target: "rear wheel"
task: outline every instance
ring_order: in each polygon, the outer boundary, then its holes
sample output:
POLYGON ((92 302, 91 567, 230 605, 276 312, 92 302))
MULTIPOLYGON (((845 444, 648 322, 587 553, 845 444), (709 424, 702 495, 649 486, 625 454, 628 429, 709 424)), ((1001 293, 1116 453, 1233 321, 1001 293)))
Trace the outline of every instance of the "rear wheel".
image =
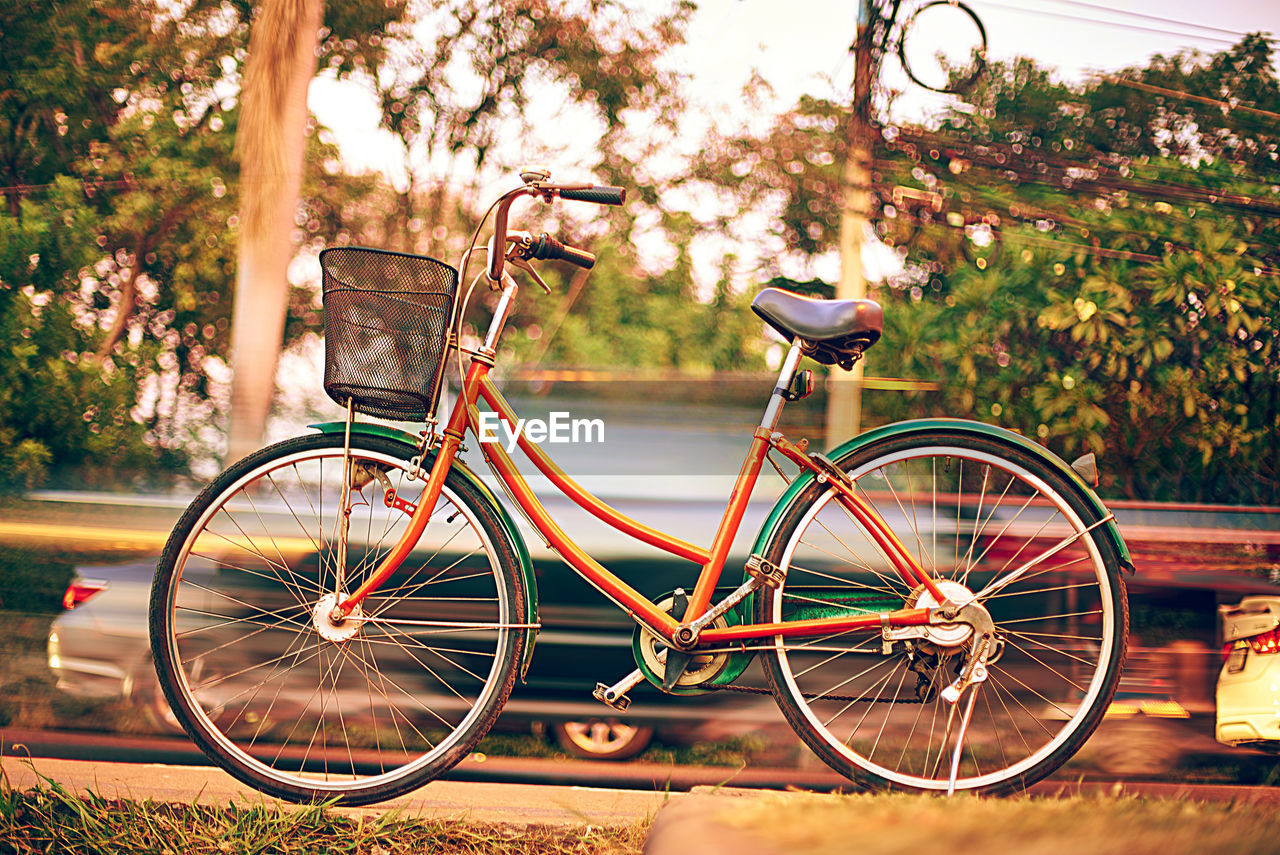
MULTIPOLYGON (((953 602, 975 598, 995 623, 995 644, 985 681, 972 683, 955 705, 943 698, 971 654, 968 626, 934 627, 923 637, 886 641, 878 628, 805 639, 777 639, 763 662, 775 697, 797 733, 828 765, 866 787, 937 791, 951 789, 996 793, 1016 791, 1047 775, 1068 759, 1096 727, 1114 694, 1124 656, 1128 615, 1118 552, 1101 530, 1085 531, 1099 519, 1077 486, 1033 453, 982 435, 941 430, 874 442, 837 461, 869 503, 953 602)), ((757 620, 773 622, 935 605, 926 591, 906 586, 831 488, 815 485, 782 521, 764 556, 787 572, 784 583, 758 599, 757 620)))
POLYGON ((490 727, 514 685, 524 639, 524 599, 513 546, 490 505, 461 474, 451 472, 426 530, 401 567, 342 622, 328 618, 337 597, 353 591, 377 567, 406 526, 423 482, 410 476, 413 447, 384 438, 356 435, 352 440, 348 503, 341 508, 344 457, 342 436, 318 435, 287 440, 236 463, 205 489, 182 516, 165 549, 153 584, 150 621, 158 678, 176 717, 200 748, 230 773, 259 790, 293 801, 328 800, 354 805, 389 799, 435 778, 465 756, 490 727))

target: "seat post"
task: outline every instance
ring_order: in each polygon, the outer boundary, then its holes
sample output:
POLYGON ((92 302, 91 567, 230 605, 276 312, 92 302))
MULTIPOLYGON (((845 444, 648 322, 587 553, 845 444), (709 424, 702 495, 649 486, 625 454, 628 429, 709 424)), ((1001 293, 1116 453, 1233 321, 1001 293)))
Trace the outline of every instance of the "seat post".
POLYGON ((794 339, 781 367, 777 383, 770 398, 760 426, 771 432, 776 430, 785 400, 785 394, 789 389, 793 380, 802 355, 801 347, 798 339, 794 339))

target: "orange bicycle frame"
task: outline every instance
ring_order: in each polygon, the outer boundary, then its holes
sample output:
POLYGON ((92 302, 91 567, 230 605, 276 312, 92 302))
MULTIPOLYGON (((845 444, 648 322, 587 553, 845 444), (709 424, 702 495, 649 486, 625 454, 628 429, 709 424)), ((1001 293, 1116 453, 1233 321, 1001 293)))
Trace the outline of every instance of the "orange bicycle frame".
MULTIPOLYGON (((661 637, 673 643, 678 629, 706 613, 767 453, 771 448, 835 486, 838 501, 861 523, 910 589, 923 584, 939 604, 946 600, 927 573, 867 503, 778 432, 757 428, 709 550, 702 548, 649 527, 612 508, 571 479, 539 447, 520 432, 516 437, 519 448, 552 484, 588 512, 634 539, 702 566, 682 621, 662 610, 580 548, 551 517, 500 443, 480 442, 483 454, 528 518, 567 564, 609 599, 661 637)), ((442 436, 441 446, 404 536, 365 582, 346 597, 339 607, 347 614, 396 570, 415 545, 435 509, 443 482, 468 428, 479 441, 478 401, 482 400, 513 430, 518 419, 489 376, 491 365, 484 356, 475 354, 442 436)), ((915 608, 882 614, 856 615, 776 623, 754 623, 702 630, 697 639, 700 646, 776 637, 811 636, 861 629, 929 624, 929 609, 915 608)))

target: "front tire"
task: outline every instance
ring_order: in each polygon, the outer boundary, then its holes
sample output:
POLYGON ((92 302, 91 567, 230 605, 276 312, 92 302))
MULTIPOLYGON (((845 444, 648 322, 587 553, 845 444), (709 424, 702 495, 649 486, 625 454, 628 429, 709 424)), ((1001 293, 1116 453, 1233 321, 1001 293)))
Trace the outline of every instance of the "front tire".
MULTIPOLYGON (((988 436, 957 430, 939 430, 878 440, 835 461, 927 572, 975 595, 1029 563, 1023 576, 977 600, 990 613, 1001 648, 986 681, 967 688, 958 709, 977 691, 955 775, 954 789, 993 794, 1018 791, 1051 773, 1076 752, 1101 720, 1118 684, 1126 645, 1128 610, 1118 551, 1100 529, 1080 535, 1099 518, 1077 486, 1032 452, 988 436), (1042 557, 1050 547, 1074 536, 1073 542, 1051 557, 1042 557)), ((941 695, 965 661, 966 647, 947 638, 894 641, 886 648, 879 629, 792 640, 778 637, 763 659, 770 686, 789 724, 828 765, 867 789, 949 790, 959 725, 948 726, 950 708, 941 695)), ((764 556, 786 572, 785 583, 757 598, 757 620, 773 622, 839 614, 885 612, 922 603, 923 593, 905 585, 830 488, 815 484, 784 514, 764 556)))
POLYGON ((373 570, 402 533, 424 481, 409 477, 414 447, 383 437, 352 436, 348 534, 342 538, 343 436, 322 434, 288 440, 244 458, 214 480, 182 515, 165 548, 152 587, 150 625, 158 678, 177 719, 206 754, 236 778, 266 793, 298 803, 332 799, 357 806, 395 797, 436 778, 464 757, 495 721, 515 682, 524 639, 524 596, 514 548, 491 505, 457 471, 449 473, 435 511, 416 547, 399 569, 336 628, 322 622, 324 597, 354 590, 373 570))

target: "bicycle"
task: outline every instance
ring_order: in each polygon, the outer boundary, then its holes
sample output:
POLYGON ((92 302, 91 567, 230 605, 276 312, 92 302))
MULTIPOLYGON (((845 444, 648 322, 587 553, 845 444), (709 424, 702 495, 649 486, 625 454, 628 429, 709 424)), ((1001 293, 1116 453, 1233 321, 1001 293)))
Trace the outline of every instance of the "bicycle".
MULTIPOLYGON (((772 693, 794 731, 827 763, 862 787, 941 792, 1013 793, 1050 773, 1074 753, 1099 723, 1115 691, 1125 653, 1128 609, 1122 570, 1133 566, 1112 516, 1076 470, 1032 441, 1004 429, 950 418, 910 421, 873 429, 823 456, 777 430, 783 406, 812 392, 813 375, 800 358, 847 367, 880 337, 883 311, 872 301, 822 301, 766 287, 752 308, 791 344, 718 527, 707 549, 663 533, 620 513, 576 484, 526 435, 517 444, 554 486, 601 521, 700 568, 692 588, 648 599, 577 546, 549 515, 500 443, 479 443, 485 459, 514 505, 565 563, 634 619, 635 671, 594 691, 597 700, 625 712, 632 689, 645 682, 677 696, 722 689, 772 693), (731 543, 765 460, 800 469, 758 533, 741 578, 719 585, 731 543), (758 656, 767 686, 735 684, 758 656)), ((512 427, 518 419, 490 376, 500 336, 518 291, 512 267, 549 291, 532 262, 560 259, 588 269, 595 258, 585 250, 508 228, 510 207, 520 198, 622 204, 621 188, 551 183, 546 171, 529 171, 488 210, 459 265, 464 277, 484 222, 495 217, 485 268, 458 301, 458 270, 429 258, 370 249, 330 248, 322 256, 327 335, 325 387, 346 409, 346 419, 270 446, 232 465, 199 494, 177 523, 158 563, 150 604, 151 637, 160 685, 187 733, 222 769, 263 792, 288 800, 367 804, 407 792, 441 775, 468 753, 489 728, 530 661, 539 629, 536 582, 528 550, 504 504, 456 455, 468 430, 475 436, 482 402, 512 427), (469 348, 459 338, 465 307, 481 280, 500 292, 483 344, 469 348), (449 353, 465 373, 444 428, 433 418, 449 353), (426 423, 420 435, 353 418, 357 412, 426 423)))

